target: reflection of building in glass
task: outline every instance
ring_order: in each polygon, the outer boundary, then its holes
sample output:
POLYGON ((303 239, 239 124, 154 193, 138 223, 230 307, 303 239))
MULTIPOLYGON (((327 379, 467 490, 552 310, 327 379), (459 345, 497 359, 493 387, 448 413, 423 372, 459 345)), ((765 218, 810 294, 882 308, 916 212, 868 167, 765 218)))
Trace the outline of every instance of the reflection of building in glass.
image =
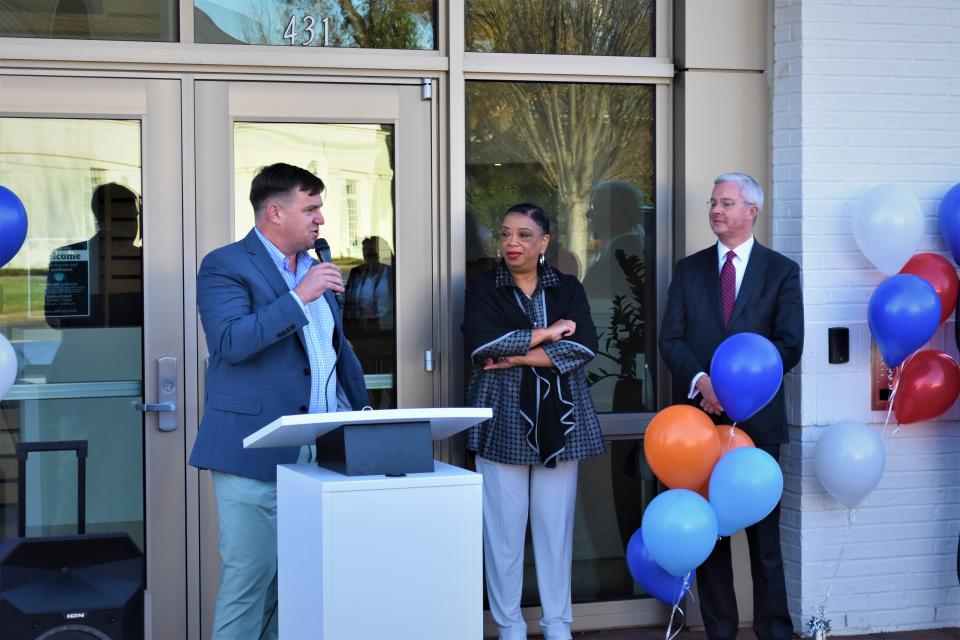
POLYGON ((295 45, 397 49, 435 49, 435 0, 394 0, 387 2, 371 2, 364 0, 194 0, 194 17, 197 42, 224 44, 295 45))
POLYGON ((394 235, 393 170, 391 153, 392 147, 392 127, 381 125, 344 124, 270 123, 239 122, 234 125, 234 164, 235 168, 234 193, 234 239, 243 238, 253 225, 253 213, 249 205, 248 187, 257 168, 276 162, 285 162, 310 168, 328 185, 323 197, 324 224, 320 234, 329 241, 333 258, 345 267, 363 260, 361 241, 365 236, 375 235, 392 241, 394 235))

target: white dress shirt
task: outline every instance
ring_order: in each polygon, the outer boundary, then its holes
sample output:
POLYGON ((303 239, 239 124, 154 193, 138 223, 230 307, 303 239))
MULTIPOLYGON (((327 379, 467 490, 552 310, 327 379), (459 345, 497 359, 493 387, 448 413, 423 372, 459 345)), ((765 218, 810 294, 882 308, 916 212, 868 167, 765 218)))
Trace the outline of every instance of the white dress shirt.
MULTIPOLYGON (((732 249, 724 245, 721 241, 717 243, 718 263, 718 275, 726 262, 726 256, 729 251, 733 249, 736 255, 733 259, 736 277, 735 291, 738 296, 741 285, 755 240, 752 234, 748 239, 737 247, 732 249)), ((695 375, 691 382, 688 398, 692 399, 700 393, 696 388, 697 381, 707 373, 701 371, 695 375)))

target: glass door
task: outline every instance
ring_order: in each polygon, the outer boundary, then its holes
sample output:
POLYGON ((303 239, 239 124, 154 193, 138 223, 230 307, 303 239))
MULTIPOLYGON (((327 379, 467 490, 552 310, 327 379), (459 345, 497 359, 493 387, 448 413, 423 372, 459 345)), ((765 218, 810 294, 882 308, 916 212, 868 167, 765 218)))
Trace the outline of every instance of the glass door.
MULTIPOLYGON (((437 201, 431 153, 433 145, 433 102, 423 97, 420 84, 342 84, 197 81, 196 86, 197 265, 208 251, 243 238, 253 227, 254 215, 248 198, 251 179, 258 168, 278 161, 300 166, 318 175, 325 184, 323 215, 325 220, 319 234, 329 242, 333 262, 340 266, 346 286, 344 298, 344 332, 363 367, 371 408, 434 406, 438 385, 426 361, 432 355, 439 251, 435 250, 437 201)), ((200 576, 202 597, 201 632, 208 633, 219 576, 216 511, 209 474, 199 475, 200 576)), ((198 328, 201 370, 207 354, 202 331, 198 328)), ((203 373, 199 373, 201 403, 203 396, 203 373)))
POLYGON ((25 478, 18 477, 15 448, 18 443, 82 440, 88 444, 85 499, 87 533, 126 532, 146 556, 145 620, 147 637, 181 637, 185 636, 184 451, 182 371, 183 356, 182 217, 179 137, 168 134, 180 128, 180 83, 172 80, 60 78, 0 75, 0 184, 14 192, 27 210, 28 232, 20 251, 0 270, 0 333, 13 346, 17 363, 15 383, 0 401, 0 528, 3 537, 16 537, 18 508, 26 507, 26 536, 72 535, 76 530, 76 465, 74 453, 36 453, 29 457, 25 478), (19 505, 18 485, 25 482, 25 505, 19 505), (169 406, 156 407, 161 386, 169 406))

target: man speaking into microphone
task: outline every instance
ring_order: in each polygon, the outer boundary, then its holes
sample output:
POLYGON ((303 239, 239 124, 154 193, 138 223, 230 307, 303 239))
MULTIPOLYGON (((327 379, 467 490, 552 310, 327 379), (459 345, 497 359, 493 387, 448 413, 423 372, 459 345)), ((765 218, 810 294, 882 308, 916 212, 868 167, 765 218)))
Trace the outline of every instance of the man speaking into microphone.
POLYGON ((203 414, 189 464, 212 472, 218 510, 222 567, 212 633, 213 639, 277 638, 277 598, 276 465, 310 460, 309 447, 243 449, 244 438, 282 415, 361 409, 368 402, 361 366, 343 335, 341 307, 335 298, 345 290, 339 268, 325 256, 319 264, 306 253, 317 243, 322 223, 324 182, 308 171, 282 162, 261 168, 251 182, 250 200, 255 213, 255 227, 241 240, 213 251, 203 259, 197 277, 198 308, 209 351, 203 414))

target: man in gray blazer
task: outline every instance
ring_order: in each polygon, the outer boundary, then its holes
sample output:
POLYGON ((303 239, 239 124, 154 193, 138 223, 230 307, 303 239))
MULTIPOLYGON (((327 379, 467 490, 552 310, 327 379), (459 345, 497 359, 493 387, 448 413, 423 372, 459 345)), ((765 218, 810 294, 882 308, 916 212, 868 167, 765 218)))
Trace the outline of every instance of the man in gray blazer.
POLYGON ((321 210, 324 185, 318 177, 298 167, 280 163, 261 168, 251 183, 250 200, 255 212, 255 227, 244 239, 213 251, 203 259, 197 278, 198 307, 210 355, 206 378, 204 412, 189 464, 212 471, 218 507, 222 568, 212 638, 277 638, 276 593, 276 465, 309 460, 309 448, 243 449, 244 438, 282 415, 361 409, 368 402, 361 366, 342 333, 342 312, 335 296, 344 290, 340 269, 330 262, 317 263, 306 253, 314 244, 324 220, 321 210))

